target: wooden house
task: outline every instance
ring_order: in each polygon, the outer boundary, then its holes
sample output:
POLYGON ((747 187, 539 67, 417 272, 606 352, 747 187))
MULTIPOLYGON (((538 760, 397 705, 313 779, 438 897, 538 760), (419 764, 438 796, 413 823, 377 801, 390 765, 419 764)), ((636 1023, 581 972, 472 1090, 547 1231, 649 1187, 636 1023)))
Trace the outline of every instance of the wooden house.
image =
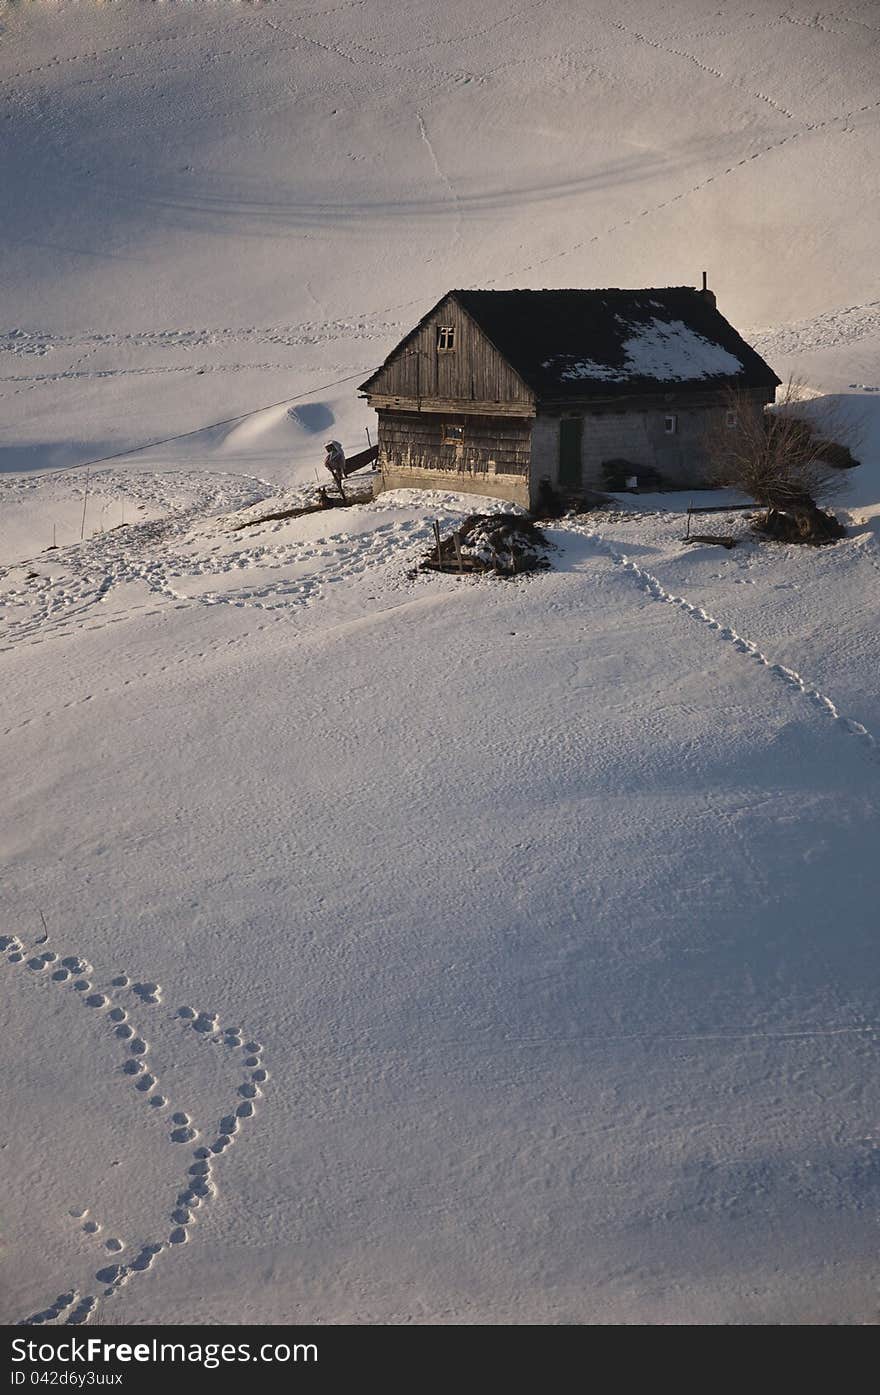
POLYGON ((533 509, 548 487, 565 501, 622 485, 622 479, 690 488, 707 482, 707 442, 712 430, 735 426, 730 390, 735 388, 739 410, 762 411, 774 398, 779 379, 720 313, 703 277, 703 288, 574 290, 450 291, 410 331, 360 389, 378 414, 379 488, 441 488, 499 497, 533 509))

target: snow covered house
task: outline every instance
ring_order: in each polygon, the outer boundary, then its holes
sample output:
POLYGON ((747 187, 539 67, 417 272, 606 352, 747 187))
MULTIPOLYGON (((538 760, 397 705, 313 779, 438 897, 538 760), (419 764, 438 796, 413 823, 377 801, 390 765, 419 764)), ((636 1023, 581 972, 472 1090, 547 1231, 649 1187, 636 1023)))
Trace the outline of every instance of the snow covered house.
POLYGON ((685 488, 707 482, 707 438, 711 430, 734 426, 728 389, 736 389, 739 402, 757 413, 774 400, 779 378, 721 315, 703 276, 703 288, 526 290, 452 290, 410 331, 360 389, 378 414, 379 490, 406 487, 443 488, 494 496, 533 508, 547 486, 569 500, 622 484, 621 476, 685 488))

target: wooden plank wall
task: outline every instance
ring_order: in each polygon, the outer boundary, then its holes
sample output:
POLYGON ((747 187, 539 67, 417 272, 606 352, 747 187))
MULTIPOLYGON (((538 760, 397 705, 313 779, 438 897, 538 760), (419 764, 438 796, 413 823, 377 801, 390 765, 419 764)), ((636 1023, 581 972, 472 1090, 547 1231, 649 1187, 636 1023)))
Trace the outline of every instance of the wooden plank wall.
POLYGON ((381 409, 378 414, 380 459, 395 469, 404 467, 447 471, 490 471, 527 476, 529 471, 532 422, 530 418, 498 417, 467 415, 445 417, 435 413, 395 412, 381 409), (443 444, 443 433, 448 422, 464 427, 464 440, 456 444, 443 444))
POLYGON ((466 402, 533 403, 533 395, 454 299, 447 297, 413 337, 371 381, 370 395, 416 399, 436 399, 466 402), (455 332, 455 348, 452 352, 437 351, 437 330, 439 326, 451 326, 455 332))

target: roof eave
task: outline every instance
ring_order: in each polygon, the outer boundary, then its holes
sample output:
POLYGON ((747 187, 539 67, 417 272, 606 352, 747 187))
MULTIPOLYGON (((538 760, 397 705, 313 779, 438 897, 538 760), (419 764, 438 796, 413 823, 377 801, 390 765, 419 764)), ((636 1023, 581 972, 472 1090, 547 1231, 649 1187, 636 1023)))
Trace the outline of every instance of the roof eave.
POLYGON ((619 390, 608 391, 610 385, 597 383, 594 387, 585 384, 580 390, 543 389, 534 389, 538 406, 570 405, 576 402, 618 402, 622 400, 650 397, 667 397, 684 392, 724 392, 740 390, 776 388, 782 381, 769 369, 766 376, 753 375, 745 379, 729 378, 708 380, 704 379, 695 379, 666 383, 643 384, 635 387, 631 382, 621 382, 619 390))

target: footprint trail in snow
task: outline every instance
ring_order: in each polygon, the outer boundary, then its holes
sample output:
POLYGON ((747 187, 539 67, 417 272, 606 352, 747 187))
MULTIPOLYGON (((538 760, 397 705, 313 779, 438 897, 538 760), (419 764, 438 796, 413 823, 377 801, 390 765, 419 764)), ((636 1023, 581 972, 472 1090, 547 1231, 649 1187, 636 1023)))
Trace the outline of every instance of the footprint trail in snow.
POLYGON ((47 1306, 20 1319, 22 1325, 78 1325, 89 1321, 98 1310, 99 1302, 153 1267, 158 1258, 191 1240, 200 1208, 208 1206, 218 1193, 218 1163, 256 1117, 269 1076, 262 1045, 236 1026, 223 1026, 216 1012, 199 1010, 185 1003, 167 1019, 179 1033, 194 1032, 212 1048, 221 1050, 238 1083, 229 1087, 228 1108, 202 1131, 191 1112, 180 1107, 169 1114, 171 1090, 165 1092, 158 1068, 151 1068, 149 1033, 129 1020, 131 1012, 152 1011, 162 1005, 162 987, 154 981, 132 981, 126 973, 115 974, 105 990, 94 992, 93 967, 83 956, 47 950, 31 955, 21 935, 0 935, 0 953, 13 969, 25 969, 36 978, 47 979, 54 989, 72 990, 68 1001, 72 1012, 83 1006, 93 1014, 98 1030, 109 1030, 118 1045, 117 1081, 107 1081, 109 1089, 130 1086, 143 1097, 143 1108, 166 1133, 169 1148, 179 1148, 185 1157, 175 1195, 155 1218, 153 1236, 132 1246, 131 1259, 115 1258, 130 1246, 115 1233, 105 1237, 103 1224, 93 1216, 94 1204, 70 1206, 65 1218, 107 1256, 94 1272, 96 1291, 85 1294, 74 1286, 63 1291, 47 1306))

